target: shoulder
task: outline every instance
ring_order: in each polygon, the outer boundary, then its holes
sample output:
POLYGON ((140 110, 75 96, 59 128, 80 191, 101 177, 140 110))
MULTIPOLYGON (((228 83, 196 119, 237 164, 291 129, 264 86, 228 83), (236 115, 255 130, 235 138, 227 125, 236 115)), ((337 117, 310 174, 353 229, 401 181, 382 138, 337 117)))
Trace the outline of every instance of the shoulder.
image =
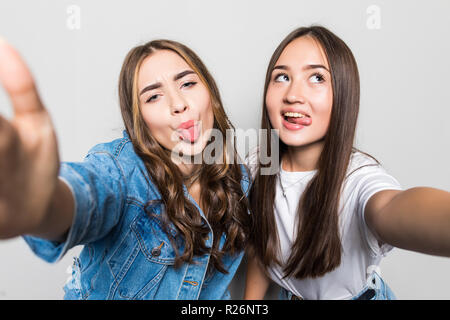
POLYGON ((123 131, 123 137, 115 139, 109 142, 101 143, 97 144, 88 151, 88 155, 98 153, 105 153, 109 154, 113 157, 118 159, 125 154, 125 155, 130 152, 130 146, 132 149, 132 144, 130 139, 125 131, 123 131))
POLYGON ((355 194, 357 201, 360 205, 363 211, 370 198, 381 191, 385 191, 402 190, 402 187, 395 177, 388 173, 384 167, 374 158, 369 155, 359 151, 352 152, 352 154, 347 173, 345 184, 345 190, 351 194, 355 194))
POLYGON ((141 158, 137 154, 134 149, 132 142, 125 130, 123 130, 123 136, 108 142, 100 143, 92 147, 88 152, 86 158, 109 158, 120 168, 124 169, 127 167, 134 168, 138 164, 142 162, 141 158))
POLYGON ((386 170, 383 166, 377 159, 366 153, 362 152, 358 150, 354 150, 351 155, 346 175, 346 182, 352 181, 353 182, 366 180, 375 177, 385 177, 383 178, 390 177, 395 180, 386 170))
POLYGON ((126 182, 131 179, 136 180, 137 177, 140 180, 147 181, 148 177, 147 170, 143 161, 135 151, 131 140, 125 130, 123 132, 123 137, 115 139, 111 141, 97 144, 90 149, 85 159, 91 166, 98 168, 99 172, 119 172, 126 182))
POLYGON ((402 188, 400 184, 395 177, 390 174, 376 159, 369 155, 359 151, 356 151, 352 153, 346 176, 346 187, 348 191, 358 192, 359 194, 363 195, 366 200, 375 193, 382 190, 391 190, 389 189, 401 190, 402 188))
POLYGON ((89 161, 94 163, 93 166, 99 169, 100 172, 115 172, 122 177, 122 181, 126 184, 129 191, 133 193, 133 197, 141 202, 145 197, 156 198, 160 198, 159 193, 149 174, 142 158, 135 151, 133 144, 126 131, 123 129, 123 136, 108 142, 98 144, 90 149, 86 157, 89 161))
POLYGON ((350 159, 347 172, 347 178, 360 170, 364 168, 368 168, 367 169, 362 171, 372 170, 376 170, 380 168, 382 168, 381 164, 373 157, 368 154, 367 154, 355 149, 352 153, 350 159))

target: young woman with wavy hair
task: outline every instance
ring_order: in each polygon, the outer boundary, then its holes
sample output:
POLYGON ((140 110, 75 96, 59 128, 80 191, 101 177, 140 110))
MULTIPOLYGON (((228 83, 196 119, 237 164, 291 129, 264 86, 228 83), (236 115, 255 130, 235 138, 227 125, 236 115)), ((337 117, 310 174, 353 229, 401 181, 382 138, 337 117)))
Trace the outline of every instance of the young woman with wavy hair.
POLYGON ((260 164, 257 149, 249 155, 248 160, 254 180, 250 193, 252 228, 245 298, 263 299, 270 278, 282 287, 281 297, 291 299, 390 299, 395 297, 380 275, 378 266, 381 259, 393 246, 435 255, 450 256, 450 194, 442 190, 420 187, 403 190, 395 178, 388 174, 374 158, 353 147, 358 114, 360 89, 357 65, 349 48, 341 39, 323 26, 297 28, 281 42, 271 58, 266 74, 262 120, 262 129, 278 129, 279 150, 268 150, 272 156, 278 156, 280 167, 276 174, 260 175, 261 169, 272 164, 260 164))
POLYGON ((125 127, 123 138, 97 145, 91 149, 83 162, 60 163, 55 133, 49 115, 41 102, 31 75, 16 51, 3 40, 0 44, 0 80, 10 96, 16 115, 10 122, 1 117, 1 129, 0 236, 6 238, 22 235, 32 250, 48 262, 58 261, 72 246, 85 245, 80 256, 74 259, 72 278, 65 286, 65 299, 229 299, 228 286, 241 260, 248 232, 249 222, 247 194, 249 179, 244 167, 238 164, 236 152, 229 154, 230 142, 226 141, 226 130, 234 129, 224 111, 215 81, 197 55, 187 47, 175 41, 156 40, 133 48, 127 55, 120 74, 119 87, 120 106, 125 127), (216 138, 211 139, 211 130, 218 130, 223 140, 212 164, 195 161, 216 138))

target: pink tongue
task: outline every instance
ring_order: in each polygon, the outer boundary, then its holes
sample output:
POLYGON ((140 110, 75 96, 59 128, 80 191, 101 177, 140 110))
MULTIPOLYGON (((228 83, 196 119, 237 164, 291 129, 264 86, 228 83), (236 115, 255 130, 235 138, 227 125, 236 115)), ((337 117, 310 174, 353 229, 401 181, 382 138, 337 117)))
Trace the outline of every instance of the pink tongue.
POLYGON ((289 122, 301 125, 310 125, 311 123, 311 118, 307 117, 301 118, 291 117, 287 117, 287 119, 289 122))
POLYGON ((187 129, 182 129, 181 132, 180 132, 184 140, 188 140, 188 141, 192 142, 196 140, 196 136, 197 136, 195 131, 195 126, 193 126, 187 129))

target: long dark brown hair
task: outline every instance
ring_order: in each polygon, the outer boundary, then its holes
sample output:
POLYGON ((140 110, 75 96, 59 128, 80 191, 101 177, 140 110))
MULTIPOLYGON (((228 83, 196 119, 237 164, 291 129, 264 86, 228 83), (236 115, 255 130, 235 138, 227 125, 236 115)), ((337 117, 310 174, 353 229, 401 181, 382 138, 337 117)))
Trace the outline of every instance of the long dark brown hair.
MULTIPOLYGON (((293 276, 300 279, 308 277, 319 277, 331 271, 340 265, 341 261, 342 248, 339 231, 338 214, 340 195, 352 152, 359 108, 360 87, 358 69, 353 54, 345 43, 329 30, 321 26, 300 27, 289 34, 279 45, 272 56, 266 73, 262 119, 262 129, 272 129, 267 110, 265 99, 274 66, 287 45, 297 38, 307 36, 319 43, 325 52, 330 68, 333 97, 332 109, 329 127, 324 139, 324 145, 317 164, 317 172, 308 185, 299 202, 297 213, 297 236, 292 246, 292 252, 284 268, 285 276, 293 276)), ((251 250, 265 269, 275 263, 281 265, 279 258, 279 243, 274 214, 274 205, 277 175, 261 175, 260 171, 263 164, 259 164, 255 180, 250 193, 252 216, 251 250)), ((279 162, 289 147, 280 140, 279 162)), ((270 154, 270 141, 266 141, 270 154)))
MULTIPOLYGON (((235 130, 225 113, 216 83, 199 57, 191 50, 179 42, 167 40, 155 40, 134 48, 129 52, 123 64, 119 81, 119 95, 121 111, 126 130, 132 142, 136 152, 144 162, 149 175, 159 192, 165 209, 162 217, 164 228, 176 252, 176 267, 183 262, 192 262, 194 255, 202 255, 210 251, 210 260, 213 266, 220 272, 227 273, 222 262, 223 255, 227 253, 233 254, 243 249, 245 244, 249 226, 248 207, 248 202, 241 187, 242 172, 237 160, 237 152, 232 153, 234 158, 230 159, 226 152, 229 147, 226 140, 226 130, 235 130), (208 236, 209 228, 203 221, 199 211, 193 203, 187 199, 183 191, 183 184, 187 181, 177 166, 171 159, 170 152, 160 145, 150 133, 142 117, 139 106, 137 82, 139 70, 143 60, 157 50, 169 50, 178 54, 197 74, 209 91, 214 118, 214 128, 221 131, 223 139, 223 160, 218 163, 197 165, 194 172, 200 183, 200 201, 206 217, 213 231, 213 244, 211 249, 206 246, 205 241, 208 236), (184 243, 184 248, 181 254, 178 247, 180 236, 176 240, 167 229, 168 220, 174 225, 184 243), (220 250, 219 244, 222 234, 226 234, 226 241, 220 250)), ((155 203, 149 202, 146 207, 150 208, 155 203)))

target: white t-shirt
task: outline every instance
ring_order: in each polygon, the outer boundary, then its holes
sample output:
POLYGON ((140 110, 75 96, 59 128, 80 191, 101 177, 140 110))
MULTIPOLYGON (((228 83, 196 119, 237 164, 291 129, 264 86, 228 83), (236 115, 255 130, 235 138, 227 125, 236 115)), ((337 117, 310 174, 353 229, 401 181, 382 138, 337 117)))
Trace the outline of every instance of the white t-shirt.
MULTIPOLYGON (((382 190, 402 190, 398 181, 389 174, 371 158, 359 151, 352 154, 340 200, 339 223, 342 247, 343 249, 340 266, 323 276, 314 279, 310 278, 300 280, 293 277, 283 278, 284 274, 281 266, 275 266, 269 269, 269 273, 273 281, 298 296, 308 299, 348 299, 360 292, 366 284, 366 279, 373 269, 378 267, 381 259, 392 247, 386 244, 380 244, 365 223, 364 214, 365 205, 372 195, 382 190)), ((295 225, 297 209, 300 197, 311 178, 316 174, 317 170, 305 172, 288 172, 283 170, 280 165, 279 177, 277 181, 274 211, 280 243, 281 262, 287 262, 291 252, 291 248, 296 236, 297 229, 295 225), (284 196, 280 181, 284 187, 284 196)), ((246 159, 253 176, 256 175, 257 151, 255 148, 246 159)))

